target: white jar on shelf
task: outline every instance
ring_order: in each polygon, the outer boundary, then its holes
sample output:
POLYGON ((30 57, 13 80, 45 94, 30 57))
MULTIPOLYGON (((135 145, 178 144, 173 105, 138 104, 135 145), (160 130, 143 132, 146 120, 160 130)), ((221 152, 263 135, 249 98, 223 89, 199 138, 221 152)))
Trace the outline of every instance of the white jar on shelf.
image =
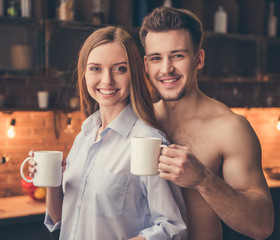
POLYGON ((31 17, 31 11, 32 1, 30 0, 21 0, 21 17, 31 17))
POLYGON ((274 2, 270 2, 269 8, 269 12, 267 26, 267 35, 270 37, 276 37, 277 35, 277 18, 274 14, 275 3, 274 2))
POLYGON ((214 17, 214 32, 221 33, 227 33, 227 14, 224 10, 222 6, 219 6, 218 11, 215 12, 214 17))

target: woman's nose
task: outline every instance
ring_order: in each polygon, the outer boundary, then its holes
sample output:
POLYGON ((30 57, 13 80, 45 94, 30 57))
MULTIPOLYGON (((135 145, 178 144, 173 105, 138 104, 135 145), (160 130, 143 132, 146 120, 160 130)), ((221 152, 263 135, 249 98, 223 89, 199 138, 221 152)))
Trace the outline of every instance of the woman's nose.
POLYGON ((114 80, 110 70, 105 70, 102 75, 102 77, 101 82, 105 85, 110 85, 114 84, 114 80))

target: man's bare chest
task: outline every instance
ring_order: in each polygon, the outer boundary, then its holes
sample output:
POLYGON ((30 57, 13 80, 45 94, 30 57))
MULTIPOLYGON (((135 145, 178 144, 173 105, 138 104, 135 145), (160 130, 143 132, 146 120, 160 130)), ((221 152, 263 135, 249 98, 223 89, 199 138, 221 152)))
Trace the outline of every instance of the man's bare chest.
POLYGON ((218 174, 220 172, 222 161, 222 159, 219 140, 217 135, 203 126, 199 127, 193 126, 181 126, 172 129, 174 130, 169 132, 172 142, 173 143, 190 148, 199 161, 201 161, 204 165, 208 167, 213 171, 218 174))

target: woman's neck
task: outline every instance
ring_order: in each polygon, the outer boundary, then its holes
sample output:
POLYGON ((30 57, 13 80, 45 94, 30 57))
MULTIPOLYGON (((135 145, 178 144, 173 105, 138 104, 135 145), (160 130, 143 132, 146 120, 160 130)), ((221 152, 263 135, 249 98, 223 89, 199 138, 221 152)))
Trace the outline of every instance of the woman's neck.
POLYGON ((120 113, 127 105, 122 105, 124 106, 116 106, 104 107, 100 107, 101 120, 101 124, 98 130, 97 136, 96 137, 96 141, 100 139, 100 134, 109 124, 115 120, 115 119, 120 113))

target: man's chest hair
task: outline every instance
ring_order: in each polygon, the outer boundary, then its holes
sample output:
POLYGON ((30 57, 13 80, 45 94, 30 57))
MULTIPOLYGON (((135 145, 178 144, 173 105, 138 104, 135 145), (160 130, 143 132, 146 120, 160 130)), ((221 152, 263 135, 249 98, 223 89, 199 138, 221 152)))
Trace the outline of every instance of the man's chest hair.
POLYGON ((188 147, 196 157, 200 161, 205 165, 211 169, 216 172, 220 169, 222 161, 222 157, 220 154, 220 150, 218 146, 219 145, 217 141, 218 136, 212 136, 215 134, 201 130, 195 129, 177 128, 177 130, 172 133, 171 138, 171 142, 183 146, 188 147))

